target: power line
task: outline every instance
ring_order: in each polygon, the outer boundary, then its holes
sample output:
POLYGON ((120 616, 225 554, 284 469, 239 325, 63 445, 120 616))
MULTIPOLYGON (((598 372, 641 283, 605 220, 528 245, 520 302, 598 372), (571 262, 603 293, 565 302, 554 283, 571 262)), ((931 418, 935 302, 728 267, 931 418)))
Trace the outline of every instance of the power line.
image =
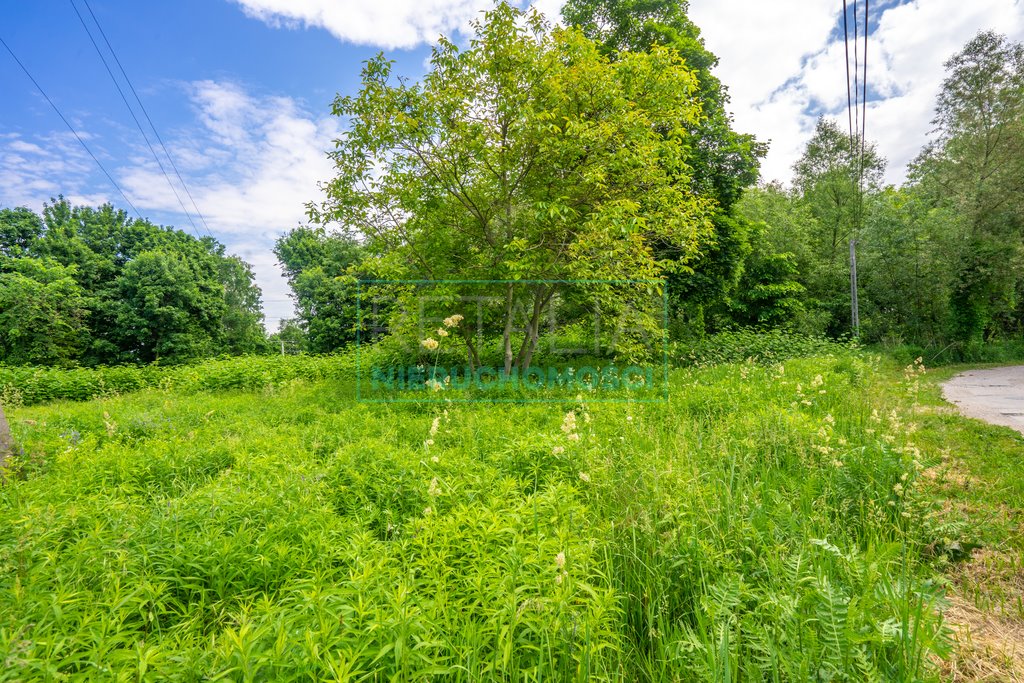
POLYGON ((69 0, 84 29, 120 96, 147 145, 178 202, 197 236, 199 236, 198 228, 185 206, 163 164, 150 141, 133 109, 130 105, 120 85, 114 75, 106 59, 95 40, 89 28, 73 0, 69 0))
POLYGON ((859 134, 860 129, 859 84, 859 42, 858 37, 859 25, 857 8, 858 0, 853 0, 852 10, 853 14, 854 59, 854 78, 853 82, 854 104, 854 125, 855 129, 859 134))
POLYGON ((862 79, 863 95, 861 99, 862 112, 861 117, 860 152, 860 169, 861 191, 863 194, 863 178, 864 158, 866 139, 866 118, 867 96, 867 55, 869 24, 869 0, 865 0, 865 18, 862 79))
POLYGON ((0 36, 0 42, 51 107, 72 133, 110 182, 118 191, 124 200, 131 208, 140 220, 144 220, 141 214, 114 179, 63 114, 46 93, 6 42, 0 36))
POLYGON ((853 112, 852 93, 850 75, 850 70, 848 16, 848 11, 847 0, 843 0, 843 17, 844 39, 846 62, 845 61, 848 101, 848 114, 849 136, 850 145, 852 150, 854 144, 853 112))
POLYGON ((151 128, 157 140, 164 152, 171 166, 188 197, 207 233, 212 237, 209 226, 174 161, 156 127, 147 111, 116 53, 91 7, 88 0, 83 1, 90 15, 95 23, 121 74, 124 78, 128 86, 151 128))

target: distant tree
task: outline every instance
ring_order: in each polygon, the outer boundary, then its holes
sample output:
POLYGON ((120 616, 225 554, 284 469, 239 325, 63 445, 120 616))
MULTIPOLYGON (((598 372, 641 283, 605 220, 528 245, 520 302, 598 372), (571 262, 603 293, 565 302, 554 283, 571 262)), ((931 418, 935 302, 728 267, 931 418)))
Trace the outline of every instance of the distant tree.
POLYGON ((223 245, 216 250, 219 257, 217 262, 218 278, 223 288, 224 308, 221 325, 225 350, 231 354, 247 354, 262 353, 268 351, 266 334, 263 328, 263 316, 260 291, 255 282, 255 276, 250 265, 236 256, 225 255, 223 245))
POLYGON ((358 268, 364 256, 364 250, 358 242, 349 236, 329 234, 321 227, 299 227, 277 239, 274 250, 283 268, 296 300, 299 316, 296 322, 305 332, 304 347, 314 353, 327 353, 337 350, 354 341, 356 326, 356 286, 353 281, 359 276, 358 268))
MULTIPOLYGON (((548 29, 540 17, 501 4, 474 25, 475 36, 465 50, 444 39, 433 51, 430 70, 419 85, 392 80, 390 63, 381 56, 365 65, 360 93, 335 100, 334 114, 348 117, 351 126, 332 153, 338 174, 327 186, 328 201, 312 210, 316 217, 365 234, 371 257, 366 267, 389 277, 502 280, 651 279, 688 263, 709 240, 712 202, 691 190, 688 150, 694 143, 691 130, 700 117, 696 78, 677 53, 661 47, 612 60, 576 29, 548 29), (659 261, 653 250, 657 243, 675 248, 677 259, 659 261)), ((560 287, 553 283, 525 286, 495 285, 495 294, 505 299, 504 368, 529 367, 538 339, 539 324, 560 287), (520 338, 514 332, 513 315, 518 309, 530 312, 520 338)))
POLYGON ((299 353, 308 352, 307 339, 307 334, 297 319, 286 319, 280 321, 278 331, 270 335, 268 339, 269 352, 299 353))
POLYGON ((877 153, 874 143, 866 143, 862 163, 856 151, 859 143, 857 138, 852 139, 834 121, 821 117, 803 154, 794 166, 794 185, 802 202, 814 218, 814 231, 810 236, 814 257, 814 264, 806 276, 808 293, 831 316, 826 331, 834 336, 850 332, 849 241, 854 236, 862 216, 861 190, 857 168, 863 163, 863 191, 868 195, 880 190, 886 161, 877 153))

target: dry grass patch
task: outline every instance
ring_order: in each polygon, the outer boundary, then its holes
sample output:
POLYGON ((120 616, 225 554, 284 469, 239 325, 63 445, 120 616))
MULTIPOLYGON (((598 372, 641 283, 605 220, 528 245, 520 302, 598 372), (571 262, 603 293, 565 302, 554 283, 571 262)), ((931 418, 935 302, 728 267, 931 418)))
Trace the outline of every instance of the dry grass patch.
POLYGON ((945 615, 946 623, 953 629, 955 645, 952 655, 942 663, 943 680, 955 682, 1024 681, 1024 626, 1018 621, 1005 618, 977 608, 968 601, 956 595, 952 595, 945 615))

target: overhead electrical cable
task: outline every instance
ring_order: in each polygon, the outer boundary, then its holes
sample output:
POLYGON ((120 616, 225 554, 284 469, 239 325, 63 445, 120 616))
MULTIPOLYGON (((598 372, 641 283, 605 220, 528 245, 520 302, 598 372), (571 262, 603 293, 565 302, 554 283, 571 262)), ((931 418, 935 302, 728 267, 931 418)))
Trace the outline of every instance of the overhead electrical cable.
POLYGON ((32 75, 6 42, 0 36, 0 42, 43 97, 93 160, 109 181, 117 190, 127 204, 140 220, 144 220, 141 214, 118 184, 72 125, 32 75))
POLYGON ((866 139, 866 118, 867 96, 867 61, 869 22, 869 0, 865 0, 865 10, 864 12, 865 18, 863 58, 862 81, 862 86, 863 92, 861 100, 862 111, 861 116, 860 147, 860 163, 861 183, 863 186, 863 167, 866 139))
POLYGON ((175 174, 185 191, 186 195, 208 234, 213 235, 205 218, 181 174, 163 139, 144 105, 107 36, 91 7, 88 0, 82 0, 85 6, 97 27, 103 40, 111 54, 118 68, 158 142, 167 158, 175 174))
POLYGON ((846 70, 846 78, 848 101, 848 120, 850 145, 852 149, 854 145, 853 109, 852 92, 850 75, 850 68, 848 16, 848 11, 847 0, 843 0, 843 17, 844 39, 845 52, 846 60, 845 64, 846 70))
POLYGON ((197 237, 199 237, 199 230, 187 209, 163 164, 130 104, 125 94, 113 73, 105 57, 73 0, 68 0, 79 19, 103 65, 114 84, 120 96, 148 147, 184 213, 197 237))

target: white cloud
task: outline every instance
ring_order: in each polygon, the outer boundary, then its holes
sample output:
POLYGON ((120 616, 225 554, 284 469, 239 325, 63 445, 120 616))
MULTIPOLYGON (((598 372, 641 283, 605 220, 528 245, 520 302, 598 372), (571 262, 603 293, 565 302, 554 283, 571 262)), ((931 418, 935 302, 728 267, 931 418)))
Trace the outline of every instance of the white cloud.
MULTIPOLYGON (((313 114, 292 98, 277 96, 258 96, 233 83, 201 81, 187 86, 196 113, 197 125, 182 137, 169 140, 170 149, 210 230, 234 252, 252 265, 264 295, 268 327, 275 330, 280 319, 293 316, 288 287, 271 251, 275 237, 306 221, 306 204, 322 197, 317 184, 333 176, 333 165, 325 154, 340 131, 336 117, 313 114)), ((137 164, 120 169, 120 181, 134 203, 148 210, 181 215, 179 202, 154 160, 141 158, 137 164)), ((179 188, 180 199, 193 211, 187 195, 179 188)), ((187 224, 182 215, 176 226, 186 230, 187 224)), ((200 232, 204 225, 196 218, 200 232)))
POLYGON ((274 26, 325 28, 342 41, 388 48, 408 48, 433 41, 442 33, 462 32, 472 17, 493 5, 489 0, 377 0, 373 2, 363 2, 356 0, 234 0, 241 5, 246 14, 274 26))
MULTIPOLYGON (((7 134, 0 138, 0 207, 25 206, 37 210, 52 197, 62 193, 70 199, 101 198, 100 204, 108 199, 106 195, 88 191, 90 178, 96 169, 94 163, 71 133, 55 132, 35 137, 35 142, 24 140, 18 133, 7 134)), ((90 137, 80 130, 79 134, 84 140, 90 137)), ((93 145, 94 153, 101 154, 102 150, 93 145)))
MULTIPOLYGON (((186 133, 165 135, 168 147, 213 235, 252 266, 264 295, 268 327, 275 330, 280 319, 294 316, 288 288, 271 250, 277 235, 306 221, 305 205, 321 196, 317 184, 330 178, 334 168, 325 154, 340 131, 337 119, 328 115, 319 116, 305 110, 299 102, 287 97, 254 95, 236 84, 201 80, 185 87, 195 110, 195 121, 183 127, 186 133)), ((62 192, 73 204, 98 205, 110 201, 121 207, 125 203, 112 187, 106 194, 94 191, 106 183, 85 151, 70 134, 54 133, 27 140, 16 134, 0 136, 0 206, 25 205, 38 211, 50 197, 62 192)), ((137 148, 122 156, 120 166, 96 145, 90 143, 131 201, 144 216, 156 216, 185 231, 206 234, 203 222, 197 217, 186 192, 175 179, 177 197, 152 156, 137 148), (182 211, 179 196, 198 227, 194 230, 182 211)), ((164 159, 164 168, 175 178, 169 163, 164 159)))
MULTIPOLYGON (((341 41, 364 45, 379 46, 385 48, 410 48, 435 42, 439 35, 465 34, 471 20, 479 16, 481 12, 494 6, 493 0, 379 0, 372 2, 353 0, 235 0, 248 16, 258 19, 272 26, 290 28, 324 28, 341 41)), ((537 0, 533 5, 553 21, 557 20, 563 0, 537 0)))
MULTIPOLYGON (((845 129, 847 125, 845 55, 843 39, 834 32, 842 17, 833 1, 784 0, 774 3, 752 3, 747 0, 692 0, 690 15, 703 32, 708 48, 721 58, 716 74, 729 86, 737 129, 771 141, 771 150, 762 167, 762 178, 789 180, 792 168, 811 132, 817 112, 834 115, 845 129)), ((944 77, 943 63, 980 30, 995 29, 1015 40, 1024 40, 1024 0, 916 0, 900 2, 873 2, 873 30, 869 38, 869 102, 867 118, 867 137, 878 142, 880 153, 889 159, 888 182, 902 182, 908 162, 914 158, 927 139, 936 95, 944 77)))

